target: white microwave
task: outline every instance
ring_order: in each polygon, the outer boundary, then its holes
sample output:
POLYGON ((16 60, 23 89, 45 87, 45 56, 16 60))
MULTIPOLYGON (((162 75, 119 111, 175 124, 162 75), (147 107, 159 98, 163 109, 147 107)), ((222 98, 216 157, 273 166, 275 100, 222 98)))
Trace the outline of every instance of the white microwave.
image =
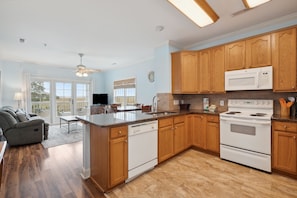
POLYGON ((225 74, 225 89, 226 91, 247 90, 257 90, 272 89, 273 87, 273 71, 272 66, 265 66, 267 67, 263 67, 248 69, 239 70, 231 71, 226 71, 225 74))

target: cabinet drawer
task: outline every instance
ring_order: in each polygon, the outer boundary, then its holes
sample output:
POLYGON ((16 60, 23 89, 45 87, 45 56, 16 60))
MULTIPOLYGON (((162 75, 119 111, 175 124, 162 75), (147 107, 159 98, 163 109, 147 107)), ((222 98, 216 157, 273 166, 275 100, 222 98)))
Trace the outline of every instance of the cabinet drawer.
POLYGON ((159 120, 158 124, 159 128, 163 127, 170 126, 173 124, 173 119, 171 118, 167 118, 165 119, 159 119, 158 122, 159 120))
POLYGON ((285 122, 273 121, 273 124, 272 122, 274 130, 285 131, 289 132, 293 132, 297 133, 297 124, 292 122, 285 122))
POLYGON ((114 127, 110 129, 110 138, 116 138, 124 136, 127 136, 128 134, 128 127, 126 126, 122 126, 118 127, 114 127))
POLYGON ((219 121, 219 116, 212 115, 208 115, 207 117, 207 121, 210 122, 214 122, 218 123, 219 121))
POLYGON ((185 120, 185 116, 176 116, 178 117, 174 117, 174 124, 184 122, 185 120))

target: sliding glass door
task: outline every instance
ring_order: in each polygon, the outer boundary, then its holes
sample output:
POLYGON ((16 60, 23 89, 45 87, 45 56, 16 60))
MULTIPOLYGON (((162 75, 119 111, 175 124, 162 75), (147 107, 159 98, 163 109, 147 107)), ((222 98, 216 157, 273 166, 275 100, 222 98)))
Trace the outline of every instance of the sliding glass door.
POLYGON ((50 81, 36 80, 31 82, 31 112, 34 114, 41 116, 46 122, 50 123, 51 121, 51 83, 50 81))
POLYGON ((89 115, 90 99, 90 91, 91 83, 62 81, 33 79, 31 82, 31 111, 36 114, 42 117, 49 123, 59 123, 59 116, 80 115, 89 115))

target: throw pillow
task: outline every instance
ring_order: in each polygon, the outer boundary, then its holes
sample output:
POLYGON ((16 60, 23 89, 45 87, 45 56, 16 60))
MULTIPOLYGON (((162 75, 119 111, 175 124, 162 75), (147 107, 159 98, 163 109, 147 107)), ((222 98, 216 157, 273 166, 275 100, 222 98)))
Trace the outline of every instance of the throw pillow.
POLYGON ((22 122, 23 122, 28 120, 25 113, 17 112, 16 114, 17 116, 19 121, 22 122))

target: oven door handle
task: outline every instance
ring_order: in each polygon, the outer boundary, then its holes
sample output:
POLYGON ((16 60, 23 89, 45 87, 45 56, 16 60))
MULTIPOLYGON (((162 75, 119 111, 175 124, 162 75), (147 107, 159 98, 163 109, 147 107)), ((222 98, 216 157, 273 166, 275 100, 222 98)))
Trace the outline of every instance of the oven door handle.
POLYGON ((252 120, 254 121, 250 120, 239 119, 233 118, 225 118, 221 117, 220 119, 221 121, 238 122, 253 124, 266 125, 271 125, 271 121, 264 121, 252 120))

